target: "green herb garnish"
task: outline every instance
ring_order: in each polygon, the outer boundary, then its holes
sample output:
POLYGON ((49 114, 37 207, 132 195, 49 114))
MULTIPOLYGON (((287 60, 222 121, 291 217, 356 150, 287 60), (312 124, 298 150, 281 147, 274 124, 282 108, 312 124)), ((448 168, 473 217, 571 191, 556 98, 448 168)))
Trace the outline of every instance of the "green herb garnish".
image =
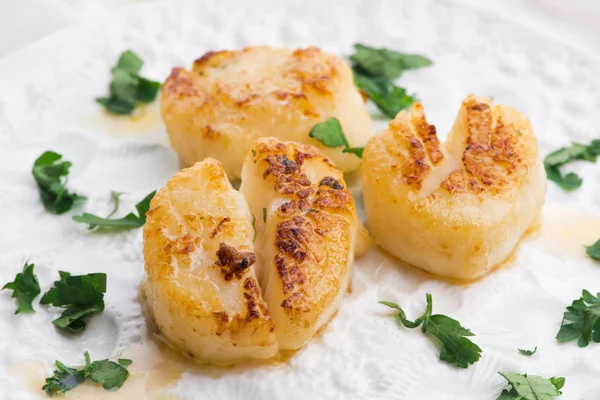
POLYGON ((55 363, 56 369, 52 377, 45 379, 46 384, 41 388, 50 396, 61 393, 64 393, 74 388, 85 381, 85 377, 83 371, 79 371, 76 369, 68 367, 58 360, 55 363))
POLYGON ((35 312, 32 305, 33 300, 41 293, 40 286, 37 277, 34 273, 34 264, 30 264, 26 262, 21 273, 18 273, 15 277, 14 281, 5 284, 2 290, 6 289, 13 290, 12 297, 17 299, 18 306, 15 312, 16 315, 22 312, 35 312))
POLYGON ((108 112, 119 115, 130 115, 139 103, 149 103, 155 100, 160 88, 160 83, 142 77, 138 74, 144 63, 136 54, 129 50, 121 54, 116 66, 112 70, 112 80, 109 87, 109 97, 97 98, 96 101, 105 107, 108 112))
POLYGON ((504 389, 497 400, 552 400, 553 398, 562 394, 561 390, 565 383, 565 378, 559 377, 554 377, 547 379, 539 376, 509 372, 499 372, 508 382, 511 387, 510 389, 504 389))
POLYGON ((267 209, 265 208, 263 208, 263 222, 266 223, 267 213, 267 209))
POLYGON ((350 153, 355 155, 361 159, 364 151, 364 147, 348 147, 342 150, 343 153, 350 153))
POLYGON ((361 158, 364 148, 360 147, 350 147, 344 134, 340 123, 338 119, 334 117, 332 117, 323 122, 314 125, 309 134, 309 136, 318 140, 325 146, 333 148, 344 146, 343 153, 351 153, 361 158))
POLYGON ((77 216, 73 216, 74 221, 82 223, 89 224, 89 230, 98 227, 108 229, 130 229, 140 227, 144 225, 146 221, 146 214, 150 207, 150 203, 157 191, 153 191, 142 200, 136 204, 137 215, 133 212, 126 215, 125 217, 116 219, 110 218, 115 213, 118 206, 120 193, 112 192, 112 196, 115 203, 115 209, 106 218, 100 217, 93 214, 87 213, 77 216))
POLYGON ((560 167, 573 161, 581 160, 591 162, 595 162, 600 153, 600 139, 595 139, 588 145, 583 145, 578 143, 574 143, 569 147, 564 147, 549 154, 544 158, 544 165, 548 179, 554 182, 566 191, 574 190, 580 187, 582 183, 582 179, 575 173, 568 173, 563 176, 560 170, 560 167))
POLYGON ((400 110, 408 109, 416 99, 407 93, 406 89, 394 85, 393 80, 384 76, 376 77, 366 76, 355 70, 354 77, 355 85, 369 97, 377 106, 383 114, 390 118, 394 118, 400 110))
POLYGON ((518 349, 519 353, 525 356, 531 356, 537 352, 537 346, 533 349, 535 350, 530 350, 518 349))
POLYGON ((414 96, 409 95, 405 89, 395 85, 394 80, 400 77, 405 70, 425 67, 432 64, 431 60, 421 55, 407 54, 381 48, 374 48, 355 43, 354 47, 355 53, 350 57, 356 86, 374 102, 384 115, 393 119, 401 110, 409 108, 415 100, 414 96))
POLYGON ((600 261, 600 240, 599 240, 594 243, 594 244, 590 246, 586 246, 586 252, 589 256, 595 260, 596 260, 600 261))
POLYGON ((560 342, 566 342, 577 339, 579 347, 586 347, 592 341, 597 343, 600 342, 600 292, 595 297, 588 290, 583 290, 581 298, 573 301, 564 314, 561 326, 556 338, 560 342))
POLYGON ((355 53, 350 58, 354 67, 364 74, 370 76, 380 76, 392 79, 398 78, 406 70, 426 67, 432 65, 432 61, 421 55, 411 54, 407 54, 383 48, 378 48, 370 47, 360 44, 354 44, 355 53))
POLYGON ((96 273, 84 275, 73 276, 67 272, 59 271, 60 280, 54 282, 54 286, 47 292, 44 295, 40 301, 41 304, 51 304, 56 307, 65 308, 61 316, 53 321, 53 324, 60 329, 66 329, 72 332, 82 332, 86 327, 85 317, 104 311, 104 294, 106 291, 106 274, 102 273, 96 273))
POLYGON ((84 196, 80 196, 74 193, 69 193, 66 188, 68 174, 72 163, 68 161, 61 161, 62 155, 51 151, 47 151, 35 160, 32 173, 40 190, 40 196, 46 210, 56 214, 61 214, 70 210, 76 202, 82 201, 86 199, 84 196))
POLYGON ((406 327, 411 329, 416 328, 422 324, 422 332, 436 337, 442 345, 440 355, 441 360, 456 365, 461 368, 466 368, 480 359, 481 355, 481 349, 466 337, 471 336, 476 336, 468 329, 462 327, 458 321, 441 314, 432 315, 432 298, 431 294, 426 294, 427 305, 425 313, 418 318, 413 322, 409 321, 400 306, 394 303, 383 301, 379 303, 398 310, 396 317, 397 321, 406 327))
POLYGON ((105 390, 120 389, 129 376, 127 367, 131 365, 133 361, 126 359, 119 359, 117 363, 107 360, 101 360, 92 362, 89 353, 86 351, 84 355, 86 364, 84 368, 80 370, 68 367, 59 361, 55 361, 56 369, 53 376, 46 379, 46 384, 41 388, 50 396, 60 393, 64 393, 74 388, 88 379, 100 384, 105 390))

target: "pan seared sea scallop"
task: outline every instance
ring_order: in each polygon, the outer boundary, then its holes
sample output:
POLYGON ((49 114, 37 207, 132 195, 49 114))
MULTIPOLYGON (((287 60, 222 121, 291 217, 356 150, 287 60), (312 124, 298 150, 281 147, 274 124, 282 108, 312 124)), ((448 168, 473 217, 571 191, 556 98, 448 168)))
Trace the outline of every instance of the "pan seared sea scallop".
POLYGON ((272 357, 278 351, 273 321, 263 299, 255 275, 255 263, 253 218, 242 195, 233 188, 217 160, 207 159, 174 175, 164 188, 160 189, 152 200, 144 228, 144 252, 146 276, 144 287, 148 308, 161 335, 191 356, 210 361, 225 362, 248 358, 261 359, 272 357))
MULTIPOLYGON (((348 288, 354 256, 356 241, 364 241, 363 228, 357 217, 354 201, 345 184, 342 172, 312 146, 289 142, 282 142, 274 138, 260 139, 250 148, 243 167, 241 191, 246 198, 252 212, 256 217, 257 238, 256 243, 259 281, 276 327, 277 339, 281 350, 297 349, 306 343, 322 325, 327 322, 338 309, 342 298, 348 288)), ((365 247, 363 242, 357 247, 365 247)))
POLYGON ((368 226, 377 244, 395 256, 417 267, 438 275, 463 280, 472 280, 483 276, 510 256, 529 227, 536 222, 544 199, 546 178, 538 146, 527 117, 514 108, 492 104, 491 99, 469 96, 463 103, 453 127, 445 144, 439 144, 435 127, 427 122, 422 106, 416 102, 410 112, 402 111, 391 121, 387 130, 378 134, 370 140, 364 151, 362 173, 364 184, 364 200, 368 226))
POLYGON ((173 148, 178 154, 183 165, 190 165, 209 156, 220 161, 231 180, 240 179, 243 161, 247 150, 257 138, 271 136, 313 145, 326 155, 343 172, 357 170, 361 160, 353 154, 342 152, 343 148, 330 148, 308 135, 313 126, 332 117, 338 117, 350 147, 363 147, 372 135, 370 119, 363 100, 355 86, 351 69, 341 58, 314 48, 292 50, 283 48, 252 47, 237 51, 210 52, 195 61, 191 71, 176 67, 163 85, 161 103, 161 113, 173 148))
POLYGON ((246 159, 240 192, 233 189, 219 161, 207 159, 175 174, 153 199, 144 228, 144 256, 147 279, 143 287, 148 308, 160 333, 173 344, 196 358, 215 362, 232 362, 250 358, 262 359, 274 356, 278 350, 297 349, 306 343, 335 314, 348 287, 355 252, 366 247, 364 229, 358 220, 353 200, 345 184, 342 172, 312 146, 280 141, 274 138, 262 138, 253 146, 246 159))

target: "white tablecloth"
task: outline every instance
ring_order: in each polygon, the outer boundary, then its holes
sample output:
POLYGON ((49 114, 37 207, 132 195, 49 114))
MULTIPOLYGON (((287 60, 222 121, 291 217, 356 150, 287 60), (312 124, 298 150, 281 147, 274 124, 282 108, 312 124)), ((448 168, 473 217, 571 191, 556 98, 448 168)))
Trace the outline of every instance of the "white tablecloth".
MULTIPOLYGON (((119 8, 148 1, 149 0, 0 0, 0 57, 44 36, 73 24, 80 23, 111 12, 118 12, 119 8)), ((600 51, 600 0, 447 0, 469 3, 474 7, 487 8, 493 13, 501 13, 512 19, 518 19, 527 24, 543 25, 552 29, 554 33, 596 51, 600 51)), ((402 6, 399 0, 398 7, 402 6)))

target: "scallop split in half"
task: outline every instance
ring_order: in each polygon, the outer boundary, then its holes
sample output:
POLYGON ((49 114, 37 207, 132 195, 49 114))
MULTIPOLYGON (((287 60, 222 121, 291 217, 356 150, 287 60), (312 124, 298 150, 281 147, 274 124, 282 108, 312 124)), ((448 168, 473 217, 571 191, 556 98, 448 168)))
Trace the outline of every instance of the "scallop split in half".
POLYGON ((220 161, 229 178, 235 180, 240 179, 244 155, 258 137, 270 137, 310 144, 318 148, 344 173, 358 169, 361 160, 354 155, 342 152, 342 147, 332 148, 308 136, 314 125, 334 117, 339 120, 350 147, 363 147, 374 132, 364 101, 355 86, 351 68, 340 58, 316 48, 296 49, 261 47, 245 48, 238 51, 209 52, 194 62, 192 69, 175 68, 162 87, 161 112, 173 148, 178 154, 183 165, 188 166, 209 156, 220 161))
POLYGON ((402 111, 389 123, 389 128, 373 137, 364 150, 362 172, 367 223, 376 243, 391 254, 417 267, 438 275, 463 280, 472 280, 483 276, 510 256, 529 227, 536 222, 544 201, 546 178, 538 146, 527 117, 516 109, 506 106, 492 105, 491 99, 469 96, 463 103, 445 145, 439 143, 435 127, 427 122, 422 106, 416 102, 410 112, 402 111))
POLYGON ((349 284, 355 249, 355 241, 364 240, 363 228, 358 220, 353 200, 346 187, 342 174, 331 162, 312 146, 280 141, 274 138, 264 138, 257 141, 248 152, 244 165, 242 186, 239 192, 232 188, 218 160, 207 159, 177 173, 153 198, 144 229, 144 255, 147 278, 144 287, 147 304, 158 330, 169 341, 196 358, 217 362, 226 362, 273 357, 279 350, 292 350, 303 346, 335 313, 349 284))

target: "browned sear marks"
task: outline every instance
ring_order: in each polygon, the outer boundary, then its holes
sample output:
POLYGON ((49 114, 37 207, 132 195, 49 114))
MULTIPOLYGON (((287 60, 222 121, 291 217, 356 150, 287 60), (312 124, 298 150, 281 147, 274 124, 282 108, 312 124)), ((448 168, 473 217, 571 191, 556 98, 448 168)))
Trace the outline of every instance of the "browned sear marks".
POLYGON ((218 261, 215 263, 221 268, 221 272, 225 280, 231 280, 234 276, 238 279, 240 279, 247 269, 256 262, 256 255, 252 252, 240 252, 235 248, 224 243, 221 243, 218 251, 217 252, 218 261))
POLYGON ((307 256, 307 247, 312 231, 311 223, 304 217, 300 216, 295 216, 291 219, 282 222, 277 225, 276 238, 276 245, 279 251, 275 258, 275 262, 277 270, 282 282, 284 293, 292 292, 297 285, 301 285, 305 283, 307 278, 305 269, 303 262, 307 256))
POLYGON ((184 68, 173 68, 171 73, 165 82, 162 89, 163 93, 169 93, 181 96, 196 96, 199 94, 197 90, 194 85, 193 81, 190 79, 189 74, 184 68))
POLYGON ((228 217, 224 217, 212 231, 210 235, 211 238, 213 238, 222 231, 223 227, 226 223, 230 222, 232 220, 228 217))
POLYGON ((339 183, 335 178, 328 176, 324 178, 323 178, 319 184, 319 186, 323 186, 323 185, 331 187, 331 188, 336 190, 340 190, 344 188, 344 186, 339 183))
POLYGON ((269 312, 265 306, 265 303, 261 301, 261 292, 255 279, 249 276, 244 282, 243 289, 244 287, 244 297, 246 301, 246 306, 247 312, 245 320, 249 324, 252 320, 262 317, 270 323, 270 331, 274 331, 274 326, 269 312))
POLYGON ((462 159, 464 170, 453 171, 446 181, 442 183, 442 187, 452 193, 468 190, 478 193, 483 192, 491 194, 496 193, 509 182, 509 177, 522 161, 517 150, 517 139, 516 128, 512 125, 506 126, 501 116, 494 122, 491 107, 487 104, 478 102, 473 99, 465 103, 465 117, 468 134, 465 148, 462 159))

